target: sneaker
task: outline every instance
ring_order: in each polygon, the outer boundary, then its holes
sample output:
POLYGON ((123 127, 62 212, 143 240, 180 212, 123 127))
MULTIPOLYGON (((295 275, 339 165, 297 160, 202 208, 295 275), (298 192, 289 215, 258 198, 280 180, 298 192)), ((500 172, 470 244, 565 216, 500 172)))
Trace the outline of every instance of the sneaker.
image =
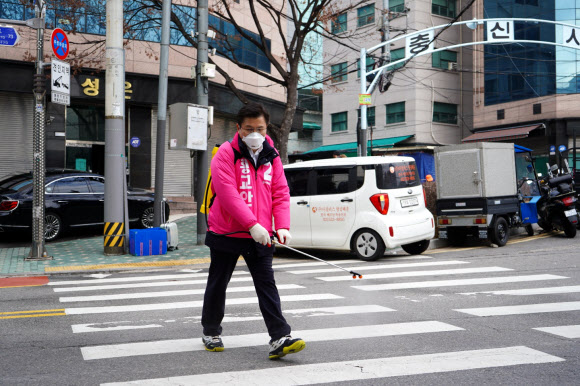
POLYGON ((296 353, 300 351, 305 348, 306 345, 303 339, 298 338, 294 339, 289 335, 286 335, 279 339, 270 341, 269 359, 277 359, 282 357, 288 354, 296 353))
POLYGON ((203 336, 202 338, 202 342, 204 343, 206 351, 210 351, 219 352, 224 351, 224 346, 221 338, 218 334, 218 336, 203 336))

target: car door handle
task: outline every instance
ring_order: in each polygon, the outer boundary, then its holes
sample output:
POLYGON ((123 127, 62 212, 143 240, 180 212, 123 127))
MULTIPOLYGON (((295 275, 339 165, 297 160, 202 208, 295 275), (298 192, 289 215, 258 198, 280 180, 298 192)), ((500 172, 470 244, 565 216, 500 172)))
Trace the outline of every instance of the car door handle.
POLYGON ((353 202, 353 199, 351 198, 345 198, 341 199, 341 202, 353 202))
POLYGON ((308 202, 303 200, 302 201, 298 201, 297 204, 300 205, 304 205, 308 204, 308 202))

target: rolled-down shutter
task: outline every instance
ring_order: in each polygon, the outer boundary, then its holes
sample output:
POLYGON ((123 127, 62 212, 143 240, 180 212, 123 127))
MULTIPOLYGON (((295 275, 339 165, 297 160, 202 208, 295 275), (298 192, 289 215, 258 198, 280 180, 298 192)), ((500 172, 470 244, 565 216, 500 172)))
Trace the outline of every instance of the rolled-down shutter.
MULTIPOLYGON (((163 188, 164 196, 192 196, 192 160, 188 151, 178 150, 170 150, 168 146, 169 140, 169 129, 167 124, 166 129, 164 184, 163 188)), ((154 187, 155 181, 156 155, 157 127, 157 108, 152 108, 152 115, 151 152, 152 158, 151 164, 152 166, 152 183, 154 187)))
POLYGON ((33 130, 34 100, 32 95, 0 92, 0 178, 13 172, 30 171, 32 166, 33 130))

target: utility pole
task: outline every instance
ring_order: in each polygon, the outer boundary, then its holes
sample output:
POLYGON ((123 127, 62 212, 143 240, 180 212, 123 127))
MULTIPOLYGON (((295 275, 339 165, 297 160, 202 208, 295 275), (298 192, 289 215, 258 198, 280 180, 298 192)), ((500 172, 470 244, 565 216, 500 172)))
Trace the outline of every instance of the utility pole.
POLYGON ((123 0, 107 0, 106 5, 106 72, 105 105, 105 172, 104 243, 104 255, 119 255, 124 254, 124 211, 125 207, 124 203, 126 171, 125 140, 125 123, 124 119, 125 105, 124 85, 125 81, 125 61, 123 45, 123 0))
POLYGON ((44 0, 37 0, 35 7, 35 17, 42 20, 42 25, 37 30, 37 46, 36 71, 33 77, 35 103, 34 110, 33 135, 33 195, 32 222, 33 238, 30 252, 26 260, 36 260, 53 259, 47 253, 44 242, 45 230, 45 198, 44 194, 45 184, 45 167, 46 163, 45 154, 45 117, 46 105, 45 101, 46 87, 46 81, 44 75, 43 52, 44 22, 43 14, 44 0))
MULTIPOLYGON (((208 93, 209 81, 207 77, 202 77, 202 63, 208 63, 208 43, 207 39, 208 25, 208 0, 198 0, 197 7, 197 25, 198 29, 196 82, 197 98, 197 104, 207 106, 209 103, 208 93)), ((208 163, 206 151, 196 150, 196 171, 197 177, 196 192, 197 214, 197 245, 203 245, 205 242, 205 236, 207 229, 204 214, 200 212, 203 202, 205 187, 208 174, 208 163)))
POLYGON ((170 27, 169 29, 171 6, 171 0, 163 0, 162 11, 161 43, 159 81, 158 106, 157 132, 156 155, 155 184, 154 211, 154 227, 159 227, 165 221, 164 214, 163 188, 164 184, 164 173, 165 141, 166 126, 167 104, 168 70, 169 40, 170 27))

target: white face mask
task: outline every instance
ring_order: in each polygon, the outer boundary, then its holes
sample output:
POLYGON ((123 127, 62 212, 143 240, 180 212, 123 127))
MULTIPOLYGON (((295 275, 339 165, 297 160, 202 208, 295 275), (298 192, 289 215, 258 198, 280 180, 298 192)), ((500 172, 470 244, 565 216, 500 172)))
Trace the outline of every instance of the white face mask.
POLYGON ((252 133, 242 138, 242 140, 250 149, 255 150, 259 149, 262 145, 265 139, 265 137, 260 134, 256 132, 252 132, 252 133))

